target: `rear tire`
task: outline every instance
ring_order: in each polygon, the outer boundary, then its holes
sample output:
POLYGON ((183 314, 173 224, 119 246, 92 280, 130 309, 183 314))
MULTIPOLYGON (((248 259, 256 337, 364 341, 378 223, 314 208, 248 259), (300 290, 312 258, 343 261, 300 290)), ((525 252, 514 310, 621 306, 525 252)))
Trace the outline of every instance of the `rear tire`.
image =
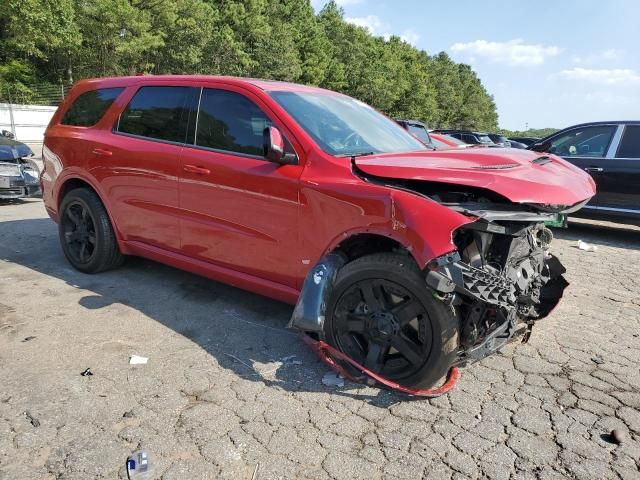
POLYGON ((334 287, 327 306, 327 315, 324 326, 323 339, 358 362, 381 376, 407 387, 420 389, 431 387, 445 375, 457 356, 459 321, 451 309, 434 297, 433 292, 427 285, 419 269, 411 257, 390 253, 382 253, 365 256, 348 263, 338 273, 334 287))
POLYGON ((59 235, 62 248, 67 259, 75 269, 85 273, 97 273, 118 267, 122 264, 123 260, 107 211, 96 193, 87 188, 77 188, 68 192, 62 201, 59 213, 59 235))

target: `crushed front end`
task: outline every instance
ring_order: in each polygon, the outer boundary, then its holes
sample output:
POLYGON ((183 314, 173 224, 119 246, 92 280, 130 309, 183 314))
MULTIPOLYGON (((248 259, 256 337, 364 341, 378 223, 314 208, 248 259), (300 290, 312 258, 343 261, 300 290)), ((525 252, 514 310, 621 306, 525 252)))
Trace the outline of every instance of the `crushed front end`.
POLYGON ((457 250, 431 261, 426 270, 426 281, 442 301, 456 310, 460 319, 460 347, 458 365, 479 360, 497 351, 508 342, 517 338, 527 341, 535 322, 547 316, 558 303, 568 283, 562 276, 566 269, 548 250, 552 236, 544 222, 554 219, 559 211, 572 211, 583 205, 577 205, 570 209, 556 206, 542 206, 507 203, 495 203, 487 199, 459 201, 444 201, 439 197, 435 197, 444 205, 478 219, 454 232, 453 239, 457 250))

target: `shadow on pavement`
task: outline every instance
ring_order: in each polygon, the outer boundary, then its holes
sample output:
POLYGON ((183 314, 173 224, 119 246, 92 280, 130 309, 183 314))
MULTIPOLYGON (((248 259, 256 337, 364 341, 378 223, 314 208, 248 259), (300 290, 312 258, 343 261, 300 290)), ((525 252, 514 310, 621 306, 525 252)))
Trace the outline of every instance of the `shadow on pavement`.
POLYGON ((582 220, 578 222, 570 221, 568 229, 553 229, 554 236, 557 238, 576 242, 576 249, 578 240, 599 245, 637 250, 640 249, 640 228, 628 225, 621 224, 590 222, 582 220))
POLYGON ((328 370, 302 342, 295 332, 285 329, 294 307, 261 296, 144 259, 132 257, 119 269, 95 275, 87 275, 72 269, 65 259, 58 242, 57 226, 50 219, 26 219, 0 222, 0 259, 22 265, 40 273, 63 280, 66 284, 92 292, 79 300, 80 305, 89 310, 98 310, 117 303, 129 306, 194 342, 214 357, 220 366, 233 372, 239 377, 290 391, 325 392, 364 400, 375 406, 385 407, 408 398, 389 391, 375 389, 346 382, 344 387, 325 387, 320 380, 328 370), (291 364, 291 356, 302 361, 302 365, 291 364))

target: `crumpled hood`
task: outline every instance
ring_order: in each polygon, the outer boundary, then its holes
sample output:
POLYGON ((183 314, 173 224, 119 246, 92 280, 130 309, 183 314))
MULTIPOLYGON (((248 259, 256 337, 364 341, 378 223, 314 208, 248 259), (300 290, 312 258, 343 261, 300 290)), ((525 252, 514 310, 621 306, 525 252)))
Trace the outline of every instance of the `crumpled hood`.
POLYGON ((32 155, 32 150, 26 145, 20 142, 1 136, 0 137, 0 161, 9 161, 16 160, 20 158, 32 155))
POLYGON ((376 177, 428 181, 470 186, 491 190, 516 203, 550 204, 570 206, 588 199, 595 194, 595 183, 587 173, 556 156, 518 149, 494 149, 474 149, 414 152, 373 155, 354 159, 356 166, 365 173, 376 177))

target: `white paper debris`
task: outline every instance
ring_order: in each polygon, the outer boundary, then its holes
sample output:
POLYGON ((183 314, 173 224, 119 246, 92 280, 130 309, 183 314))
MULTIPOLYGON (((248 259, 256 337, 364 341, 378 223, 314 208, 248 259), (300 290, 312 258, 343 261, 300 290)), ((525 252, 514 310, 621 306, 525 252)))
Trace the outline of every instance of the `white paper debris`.
POLYGON ((597 246, 581 241, 583 240, 578 240, 577 245, 579 249, 590 252, 597 252, 597 246))
POLYGON ((130 357, 129 364, 132 365, 147 364, 149 358, 145 357, 136 355, 133 355, 130 357))

